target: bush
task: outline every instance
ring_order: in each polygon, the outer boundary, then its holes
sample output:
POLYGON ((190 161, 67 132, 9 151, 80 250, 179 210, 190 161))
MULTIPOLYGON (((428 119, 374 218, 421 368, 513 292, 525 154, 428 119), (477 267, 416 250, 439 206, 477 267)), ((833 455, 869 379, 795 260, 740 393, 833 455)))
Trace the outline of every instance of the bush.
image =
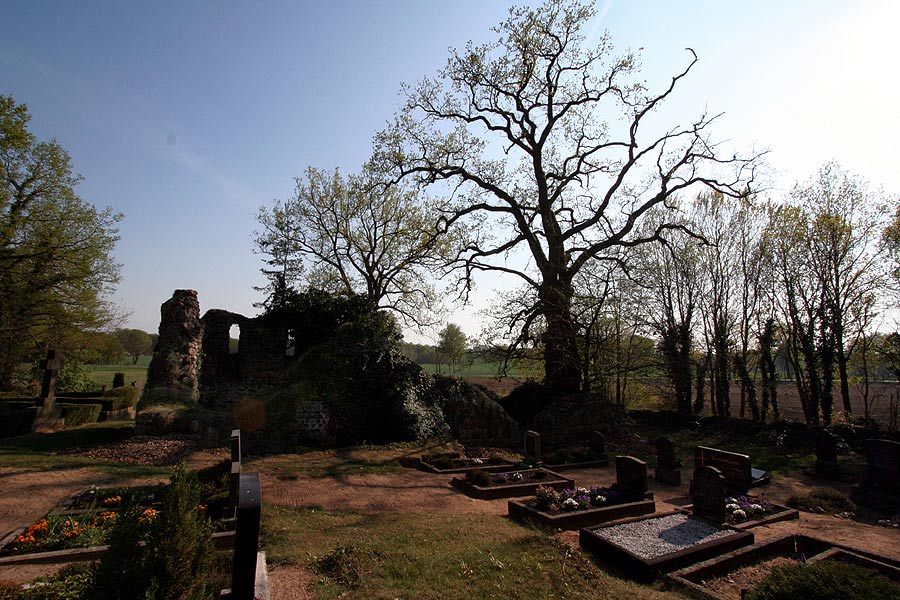
POLYGON ((119 516, 110 537, 110 548, 99 564, 92 597, 113 600, 125 598, 141 598, 147 600, 199 600, 214 597, 214 591, 208 583, 209 572, 215 553, 211 540, 212 528, 208 520, 198 509, 200 494, 197 479, 181 464, 176 468, 161 511, 152 517, 138 508, 130 509, 119 516), (146 545, 139 544, 148 528, 146 545))
POLYGON ((116 372, 113 378, 112 386, 114 389, 121 388, 125 387, 125 377, 124 373, 116 372))
POLYGON ((29 434, 32 431, 37 413, 37 408, 24 408, 26 409, 0 410, 0 438, 10 437, 29 434))
POLYGON ((490 485, 493 481, 493 477, 492 474, 480 469, 472 469, 466 472, 466 480, 474 485, 482 487, 490 485))
POLYGON ((89 567, 81 565, 67 565, 53 576, 39 578, 30 589, 21 590, 18 585, 0 582, 0 600, 77 600, 82 599, 86 600, 90 598, 89 592, 93 581, 93 572, 89 567))
POLYGON ((561 398, 558 394, 540 383, 533 381, 526 381, 514 389, 504 398, 499 401, 507 413, 521 425, 525 425, 538 413, 547 406, 561 398))
POLYGON ((856 511, 856 505, 844 495, 837 491, 827 488, 817 488, 805 494, 795 495, 790 496, 787 501, 787 505, 794 508, 810 512, 821 512, 831 514, 856 511))
POLYGON ((76 426, 88 423, 94 423, 98 421, 102 408, 102 404, 86 404, 60 403, 59 406, 65 419, 66 426, 76 426))
POLYGON ((435 376, 431 386, 429 403, 440 408, 448 426, 452 437, 464 443, 475 440, 479 441, 490 440, 500 444, 512 441, 518 442, 519 436, 518 425, 498 401, 497 395, 482 387, 456 377, 435 376))
POLYGON ((56 393, 77 392, 89 392, 95 390, 95 385, 92 378, 90 367, 80 362, 73 361, 65 363, 63 367, 59 370, 55 387, 56 393))
POLYGON ((119 410, 127 408, 134 407, 139 399, 140 393, 137 387, 115 387, 104 394, 104 398, 113 398, 112 410, 119 410))
POLYGON ((884 600, 900 598, 900 586, 873 570, 829 560, 824 560, 806 564, 785 565, 774 568, 769 576, 747 594, 747 600, 794 600, 800 598, 814 598, 818 600, 884 600))

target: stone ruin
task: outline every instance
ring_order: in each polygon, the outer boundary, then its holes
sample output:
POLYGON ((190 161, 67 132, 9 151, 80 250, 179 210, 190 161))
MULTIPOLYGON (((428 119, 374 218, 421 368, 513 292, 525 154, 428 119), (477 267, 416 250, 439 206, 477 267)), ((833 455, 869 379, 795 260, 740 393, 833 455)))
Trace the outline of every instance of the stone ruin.
POLYGON ((289 359, 288 348, 289 331, 270 327, 258 318, 250 318, 221 309, 210 309, 201 318, 198 294, 195 290, 176 290, 171 299, 162 304, 159 338, 148 372, 144 395, 151 397, 157 395, 198 402, 203 406, 214 409, 231 408, 239 399, 254 395, 276 383, 285 363, 289 359), (230 330, 236 324, 240 330, 237 352, 232 353, 230 346, 230 330))

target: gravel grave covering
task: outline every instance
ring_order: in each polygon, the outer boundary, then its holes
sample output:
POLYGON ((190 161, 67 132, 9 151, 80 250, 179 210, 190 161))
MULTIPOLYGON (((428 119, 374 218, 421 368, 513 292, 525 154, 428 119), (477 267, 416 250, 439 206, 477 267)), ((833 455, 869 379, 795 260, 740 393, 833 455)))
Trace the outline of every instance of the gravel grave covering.
POLYGON ((676 514, 647 519, 592 530, 594 534, 642 558, 649 559, 680 551, 694 545, 735 535, 735 531, 721 529, 683 514, 676 514))

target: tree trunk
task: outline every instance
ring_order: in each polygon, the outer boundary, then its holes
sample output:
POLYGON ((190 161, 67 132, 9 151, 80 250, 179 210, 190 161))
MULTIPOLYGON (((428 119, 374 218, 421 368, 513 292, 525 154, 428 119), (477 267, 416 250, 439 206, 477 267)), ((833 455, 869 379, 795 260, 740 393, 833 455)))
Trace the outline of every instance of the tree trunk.
POLYGON ((838 346, 836 356, 838 366, 840 391, 842 399, 845 416, 849 419, 852 415, 852 407, 850 403, 850 396, 848 372, 848 359, 842 347, 838 346))
POLYGON ((576 328, 571 313, 571 288, 557 282, 544 282, 539 291, 539 298, 542 312, 546 320, 547 327, 544 339, 545 386, 562 395, 578 392, 581 387, 581 371, 576 328))

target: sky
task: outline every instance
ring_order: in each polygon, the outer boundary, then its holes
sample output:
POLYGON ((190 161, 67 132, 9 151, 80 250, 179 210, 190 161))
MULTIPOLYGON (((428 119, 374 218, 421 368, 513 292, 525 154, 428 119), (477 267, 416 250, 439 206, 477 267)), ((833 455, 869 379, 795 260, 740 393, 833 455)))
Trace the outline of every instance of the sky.
MULTIPOLYGON (((30 129, 40 139, 54 138, 70 153, 75 171, 85 178, 76 190, 85 201, 124 213, 115 255, 123 273, 114 301, 130 315, 124 325, 155 333, 159 324, 159 306, 178 288, 198 289, 202 311, 218 307, 253 317, 263 257, 253 252, 258 208, 291 197, 295 178, 309 166, 355 172, 370 155, 372 136, 384 127, 400 105, 399 87, 433 75, 445 64, 451 48, 490 41, 513 2, 497 0, 359 0, 239 2, 235 0, 132 2, 6 0, 0 22, 0 93, 27 105, 32 117, 30 129)), ((688 123, 704 111, 723 114, 712 129, 715 138, 745 151, 768 149, 767 195, 777 199, 832 159, 896 199, 900 189, 895 144, 900 137, 900 80, 895 76, 900 49, 900 2, 814 0, 701 1, 597 0, 597 16, 587 29, 595 37, 608 30, 617 50, 641 50, 642 77, 656 90, 689 63, 689 46, 701 59, 664 108, 674 123, 688 123)), ((459 307, 448 317, 472 337, 481 332, 480 312, 509 281, 480 281, 471 305, 459 307)), ((406 336, 423 342, 436 337, 427 334, 406 336)))

